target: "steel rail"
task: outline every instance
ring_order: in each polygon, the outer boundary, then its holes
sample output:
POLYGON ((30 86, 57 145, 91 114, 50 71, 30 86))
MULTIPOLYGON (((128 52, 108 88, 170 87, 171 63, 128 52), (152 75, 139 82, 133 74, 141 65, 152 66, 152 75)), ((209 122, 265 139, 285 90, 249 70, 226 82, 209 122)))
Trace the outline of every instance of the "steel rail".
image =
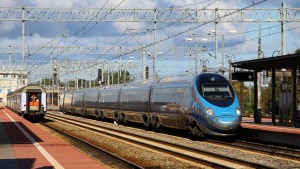
POLYGON ((95 151, 99 153, 104 154, 110 158, 111 158, 115 159, 113 160, 121 164, 125 168, 140 169, 144 169, 144 168, 127 160, 123 158, 113 154, 103 149, 88 142, 84 140, 72 135, 67 133, 68 132, 63 131, 51 126, 44 122, 41 122, 39 123, 48 128, 49 128, 54 131, 59 133, 60 134, 77 142, 78 142, 83 145, 95 150, 95 151))
POLYGON ((217 168, 236 168, 243 167, 248 166, 246 167, 261 168, 272 168, 268 166, 256 163, 223 155, 203 150, 199 149, 192 148, 182 145, 177 144, 155 139, 126 132, 117 130, 111 128, 83 122, 79 120, 72 119, 52 114, 47 114, 47 116, 57 120, 63 121, 67 123, 75 125, 78 127, 82 127, 92 131, 96 132, 120 139, 136 144, 147 147, 153 149, 178 157, 188 160, 192 161, 196 161, 209 166, 217 168))

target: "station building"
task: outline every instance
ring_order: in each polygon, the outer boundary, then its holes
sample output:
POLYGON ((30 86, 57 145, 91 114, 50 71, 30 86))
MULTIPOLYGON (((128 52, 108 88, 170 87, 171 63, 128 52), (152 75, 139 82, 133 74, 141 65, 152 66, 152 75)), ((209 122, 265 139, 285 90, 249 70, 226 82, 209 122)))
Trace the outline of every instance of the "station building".
POLYGON ((28 81, 28 71, 22 70, 8 70, 2 69, 4 70, 0 70, 0 106, 5 106, 6 104, 6 96, 8 93, 16 90, 27 85, 28 81))

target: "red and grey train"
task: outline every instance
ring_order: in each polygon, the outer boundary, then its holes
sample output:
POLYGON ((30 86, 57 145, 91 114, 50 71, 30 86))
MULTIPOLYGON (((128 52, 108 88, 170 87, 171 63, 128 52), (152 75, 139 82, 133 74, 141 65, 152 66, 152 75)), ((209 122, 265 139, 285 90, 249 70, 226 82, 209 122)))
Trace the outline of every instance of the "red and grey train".
POLYGON ((43 119, 47 109, 46 108, 46 93, 45 89, 39 86, 35 86, 29 85, 31 86, 26 86, 8 94, 7 95, 7 107, 20 115, 22 115, 26 118, 34 120, 39 120, 43 119))

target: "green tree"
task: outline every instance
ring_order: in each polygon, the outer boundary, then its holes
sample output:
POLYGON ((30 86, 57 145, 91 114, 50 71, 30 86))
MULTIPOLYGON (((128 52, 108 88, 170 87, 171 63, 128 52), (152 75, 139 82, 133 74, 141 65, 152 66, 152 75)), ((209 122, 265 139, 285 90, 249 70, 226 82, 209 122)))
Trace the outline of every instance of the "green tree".
POLYGON ((239 99, 239 100, 243 115, 252 115, 253 113, 253 88, 250 87, 250 88, 246 86, 244 82, 233 82, 231 83, 235 91, 236 92, 239 99))

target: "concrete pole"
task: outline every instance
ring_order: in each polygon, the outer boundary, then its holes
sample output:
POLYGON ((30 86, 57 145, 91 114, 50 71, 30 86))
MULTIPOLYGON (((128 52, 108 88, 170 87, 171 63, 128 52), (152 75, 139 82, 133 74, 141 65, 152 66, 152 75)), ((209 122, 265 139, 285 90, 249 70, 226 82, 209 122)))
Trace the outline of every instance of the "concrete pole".
POLYGON ((284 3, 282 3, 282 7, 281 18, 282 19, 281 24, 281 55, 286 55, 286 21, 285 23, 286 19, 286 4, 284 3))
POLYGON ((197 75, 198 71, 197 72, 198 68, 198 46, 196 42, 195 47, 195 75, 197 75))
POLYGON ((157 54, 156 47, 156 20, 157 10, 155 7, 154 12, 154 48, 153 63, 153 79, 157 78, 156 77, 156 67, 155 69, 156 63, 156 52, 157 54))
POLYGON ((114 72, 112 67, 111 73, 111 77, 112 75, 111 80, 112 81, 111 84, 114 84, 114 72))
POLYGON ((145 44, 143 44, 142 59, 142 80, 146 80, 146 77, 145 64, 146 55, 145 44))
POLYGON ((110 84, 110 80, 109 71, 110 73, 109 68, 109 64, 107 64, 107 86, 111 85, 110 84))
POLYGON ((231 69, 231 65, 232 61, 230 57, 228 61, 229 67, 229 80, 230 84, 232 80, 232 74, 231 76, 232 72, 231 69))
POLYGON ((191 72, 191 58, 192 52, 192 48, 188 48, 190 49, 189 52, 189 75, 191 72))
POLYGON ((223 76, 225 72, 224 63, 224 33, 222 36, 222 71, 221 69, 222 74, 223 76))
POLYGON ((76 88, 78 91, 79 87, 79 80, 78 73, 75 75, 77 75, 76 78, 76 88))
POLYGON ((22 8, 22 59, 25 59, 25 8, 22 8))
POLYGON ((53 57, 51 53, 51 78, 52 76, 51 80, 52 78, 51 89, 51 104, 53 108, 53 98, 54 94, 53 93, 54 88, 53 87, 54 80, 53 71, 53 57))
MULTIPOLYGON (((257 87, 258 87, 257 95, 258 93, 257 101, 257 108, 260 109, 261 109, 261 72, 258 72, 257 77, 258 83, 257 87)), ((258 38, 258 59, 262 58, 261 57, 261 25, 259 25, 258 38)))
POLYGON ((215 59, 217 59, 218 45, 217 39, 218 41, 217 34, 217 23, 218 25, 217 18, 217 14, 218 8, 215 8, 215 59))
POLYGON ((121 60, 121 47, 120 45, 119 52, 119 58, 118 71, 118 84, 120 84, 120 80, 121 72, 120 68, 121 60))

